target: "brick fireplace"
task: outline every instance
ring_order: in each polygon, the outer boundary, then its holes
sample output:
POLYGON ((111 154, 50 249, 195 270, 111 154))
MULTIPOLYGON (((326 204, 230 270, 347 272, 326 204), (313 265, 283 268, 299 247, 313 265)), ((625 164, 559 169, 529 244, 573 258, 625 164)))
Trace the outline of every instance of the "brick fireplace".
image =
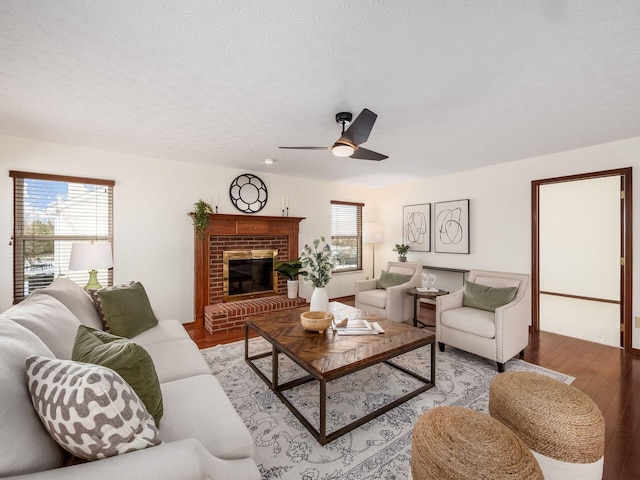
POLYGON ((286 280, 278 276, 274 291, 267 294, 261 293, 243 297, 241 301, 225 302, 223 296, 223 252, 231 250, 278 250, 277 261, 282 261, 298 257, 298 241, 299 223, 305 218, 212 214, 203 239, 195 235, 195 256, 194 260, 195 282, 195 325, 199 327, 204 326, 211 333, 236 329, 243 325, 243 317, 249 314, 294 307, 306 302, 302 299, 289 300, 286 296, 286 280))

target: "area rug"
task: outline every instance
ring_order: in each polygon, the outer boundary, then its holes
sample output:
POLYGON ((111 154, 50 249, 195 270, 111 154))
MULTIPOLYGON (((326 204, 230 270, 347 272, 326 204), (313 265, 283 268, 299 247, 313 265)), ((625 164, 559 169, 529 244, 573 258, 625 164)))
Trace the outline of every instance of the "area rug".
MULTIPOLYGON (((320 446, 296 418, 244 361, 244 341, 202 350, 202 354, 250 431, 255 443, 257 463, 264 479, 293 479, 314 480, 407 479, 410 471, 412 429, 419 416, 430 408, 447 405, 463 406, 481 412, 488 412, 489 382, 497 373, 495 363, 450 347, 436 355, 436 386, 411 400, 324 446, 320 446)), ((328 433, 413 389, 416 379, 383 364, 347 376, 328 384, 327 417, 328 433)), ((317 428, 318 422, 318 382, 310 382, 287 392, 287 396, 317 428)), ((428 376, 431 347, 427 346, 395 358, 394 362, 428 376)), ((534 371, 570 384, 575 378, 516 359, 506 363, 506 371, 534 371)), ((280 383, 303 376, 304 372, 283 355, 279 355, 280 383)), ((250 339, 250 355, 270 350, 270 345, 261 338, 250 339)), ((272 358, 268 357, 260 363, 260 369, 270 378, 272 358)))

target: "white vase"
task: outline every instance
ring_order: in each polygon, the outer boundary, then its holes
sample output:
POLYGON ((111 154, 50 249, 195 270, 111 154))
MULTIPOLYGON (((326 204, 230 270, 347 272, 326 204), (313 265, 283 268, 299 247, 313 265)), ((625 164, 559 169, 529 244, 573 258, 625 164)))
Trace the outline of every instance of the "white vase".
POLYGON ((325 287, 315 287, 312 294, 310 301, 310 311, 323 311, 325 312, 329 310, 329 301, 327 292, 325 287))
POLYGON ((287 280, 287 291, 288 297, 289 299, 293 299, 297 298, 298 294, 298 290, 299 282, 298 280, 287 280))

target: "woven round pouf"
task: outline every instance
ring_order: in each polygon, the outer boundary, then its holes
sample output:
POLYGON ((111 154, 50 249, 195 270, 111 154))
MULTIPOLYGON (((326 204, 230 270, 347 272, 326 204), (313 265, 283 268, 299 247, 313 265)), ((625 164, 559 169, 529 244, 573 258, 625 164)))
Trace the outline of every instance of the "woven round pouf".
POLYGON ((421 415, 413 429, 411 471, 414 480, 455 480, 474 479, 498 480, 507 479, 514 480, 543 479, 541 470, 532 453, 518 437, 500 422, 487 415, 460 407, 447 406, 432 409, 421 415))
POLYGON ((541 467, 546 479, 601 479, 603 470, 605 423, 602 415, 596 404, 584 393, 569 385, 544 375, 531 372, 505 372, 494 377, 490 385, 489 413, 516 433, 533 452, 541 467))

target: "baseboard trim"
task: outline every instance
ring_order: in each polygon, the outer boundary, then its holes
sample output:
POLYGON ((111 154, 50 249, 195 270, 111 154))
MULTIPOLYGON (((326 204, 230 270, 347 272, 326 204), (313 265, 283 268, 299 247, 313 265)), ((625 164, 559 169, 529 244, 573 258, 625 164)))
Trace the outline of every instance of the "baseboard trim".
POLYGON ((543 291, 538 292, 542 295, 543 294, 564 297, 592 301, 607 303, 616 304, 620 304, 620 300, 614 300, 597 298, 568 294, 553 292, 543 291))

